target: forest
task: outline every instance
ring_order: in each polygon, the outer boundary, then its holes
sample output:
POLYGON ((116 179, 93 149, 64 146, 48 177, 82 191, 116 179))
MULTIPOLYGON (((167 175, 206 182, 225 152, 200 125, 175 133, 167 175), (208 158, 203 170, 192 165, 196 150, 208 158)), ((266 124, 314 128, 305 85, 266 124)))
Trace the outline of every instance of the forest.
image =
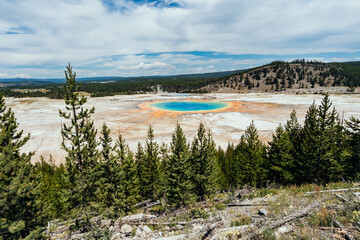
POLYGON ((146 200, 160 200, 162 204, 156 208, 158 212, 174 211, 179 208, 212 198, 218 192, 232 192, 246 185, 262 187, 274 182, 277 186, 299 185, 310 183, 323 184, 340 181, 358 181, 360 166, 360 120, 353 117, 346 120, 340 119, 336 110, 332 105, 329 95, 325 94, 320 105, 313 104, 309 107, 303 124, 298 121, 294 110, 285 125, 279 125, 268 144, 261 142, 256 127, 252 121, 236 145, 231 144, 225 149, 217 148, 210 131, 200 124, 194 139, 187 140, 180 125, 176 124, 170 145, 159 145, 154 139, 155 133, 149 125, 146 143, 138 143, 137 150, 132 153, 121 134, 115 139, 111 139, 109 129, 105 122, 98 134, 91 117, 95 109, 86 107, 87 97, 78 94, 82 86, 76 82, 76 75, 69 64, 65 70, 66 84, 62 90, 66 107, 65 111, 59 111, 59 116, 65 120, 61 129, 62 139, 62 147, 67 153, 65 164, 55 165, 50 158, 31 164, 32 153, 21 153, 20 148, 31 138, 20 130, 14 114, 10 108, 6 107, 4 96, 0 94, 0 125, 1 129, 0 146, 0 239, 46 239, 45 228, 48 222, 55 219, 76 219, 72 229, 91 230, 90 218, 100 215, 113 219, 134 212, 136 203, 146 200))

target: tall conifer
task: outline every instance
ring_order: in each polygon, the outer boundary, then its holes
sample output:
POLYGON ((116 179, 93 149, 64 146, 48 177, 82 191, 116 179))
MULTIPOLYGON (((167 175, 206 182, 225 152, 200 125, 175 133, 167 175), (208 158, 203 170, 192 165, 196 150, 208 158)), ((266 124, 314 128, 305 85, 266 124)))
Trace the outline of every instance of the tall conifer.
POLYGON ((209 131, 207 134, 203 123, 200 123, 197 134, 194 139, 191 149, 191 153, 190 164, 192 171, 192 175, 191 180, 193 184, 194 188, 194 192, 198 198, 198 200, 205 200, 205 197, 208 196, 215 191, 216 187, 215 162, 215 144, 209 131))
POLYGON ((36 181, 33 171, 33 167, 30 162, 32 153, 20 153, 20 149, 29 139, 29 135, 23 137, 23 131, 18 131, 18 124, 14 114, 10 108, 6 108, 4 98, 0 92, 0 235, 5 239, 18 239, 23 238, 30 234, 33 236, 36 227, 39 223, 37 221, 37 214, 38 208, 35 201, 38 193, 36 186, 36 181))
POLYGON ((243 184, 249 184, 253 186, 258 186, 262 185, 265 179, 266 175, 264 165, 266 149, 262 142, 259 139, 258 133, 253 120, 247 129, 246 127, 245 133, 241 137, 240 142, 236 148, 237 160, 239 172, 239 182, 243 184))
POLYGON ((165 171, 166 181, 166 187, 165 191, 167 204, 172 208, 176 208, 187 205, 193 200, 192 191, 193 187, 190 180, 190 173, 189 158, 188 145, 184 134, 179 124, 177 124, 175 131, 172 135, 172 140, 170 146, 171 151, 171 155, 165 171))
POLYGON ((80 96, 79 91, 81 85, 76 82, 76 75, 69 64, 66 68, 65 72, 66 84, 64 85, 65 97, 66 111, 59 110, 59 115, 69 122, 63 124, 61 132, 63 137, 62 148, 67 152, 66 161, 66 168, 70 186, 69 187, 69 202, 72 209, 81 210, 77 214, 86 213, 86 209, 90 206, 90 203, 93 199, 96 188, 95 181, 96 175, 95 168, 99 155, 97 150, 96 131, 91 116, 95 111, 94 106, 90 109, 85 109, 83 105, 87 102, 87 98, 83 96, 80 96))

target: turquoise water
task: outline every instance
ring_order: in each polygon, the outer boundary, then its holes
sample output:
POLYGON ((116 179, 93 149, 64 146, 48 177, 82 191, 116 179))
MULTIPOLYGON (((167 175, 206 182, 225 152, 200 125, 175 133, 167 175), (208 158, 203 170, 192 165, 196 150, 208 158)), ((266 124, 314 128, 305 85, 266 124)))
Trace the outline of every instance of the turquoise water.
POLYGON ((164 102, 159 102, 151 104, 150 105, 150 106, 155 107, 162 110, 173 111, 180 111, 184 112, 189 111, 207 111, 214 110, 226 107, 228 106, 228 103, 224 102, 207 102, 187 101, 166 101, 164 102))

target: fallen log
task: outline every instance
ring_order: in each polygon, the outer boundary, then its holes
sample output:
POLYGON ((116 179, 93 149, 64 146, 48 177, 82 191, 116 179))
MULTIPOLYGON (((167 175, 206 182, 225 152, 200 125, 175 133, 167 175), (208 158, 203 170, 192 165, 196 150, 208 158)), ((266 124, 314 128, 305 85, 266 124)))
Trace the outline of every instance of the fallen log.
POLYGON ((232 203, 225 205, 228 207, 240 207, 255 206, 262 206, 269 205, 269 203, 232 203))
POLYGON ((347 188, 345 189, 338 189, 324 190, 320 191, 306 192, 306 194, 314 194, 318 193, 333 192, 343 192, 347 191, 360 190, 360 188, 347 188))
POLYGON ((345 227, 336 219, 333 220, 333 225, 336 227, 340 228, 340 229, 345 231, 344 233, 345 235, 345 239, 348 240, 353 240, 353 239, 352 235, 348 233, 345 229, 345 227))
POLYGON ((162 201, 158 200, 155 202, 151 202, 146 205, 146 206, 140 208, 142 209, 146 209, 151 207, 157 205, 161 204, 161 202, 162 201))
POLYGON ((344 202, 350 201, 349 200, 342 196, 338 194, 334 194, 335 196, 344 202))
POLYGON ((265 226, 263 226, 256 230, 250 233, 242 239, 255 239, 265 231, 270 229, 274 229, 279 227, 285 224, 286 223, 294 221, 300 218, 302 218, 308 215, 315 209, 320 207, 321 206, 319 202, 316 202, 310 205, 309 205, 301 210, 295 212, 280 219, 274 221, 265 226))
POLYGON ((134 207, 140 207, 146 205, 152 201, 149 199, 147 200, 145 200, 134 205, 134 207))

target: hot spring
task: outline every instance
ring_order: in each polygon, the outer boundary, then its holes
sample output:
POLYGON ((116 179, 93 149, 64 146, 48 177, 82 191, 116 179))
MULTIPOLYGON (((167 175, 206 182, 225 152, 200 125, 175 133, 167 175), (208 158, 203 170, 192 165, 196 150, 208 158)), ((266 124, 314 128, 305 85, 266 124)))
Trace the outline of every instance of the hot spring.
POLYGON ((229 106, 229 103, 225 102, 218 102, 196 101, 164 101, 162 102, 158 102, 150 104, 151 107, 154 107, 160 110, 171 111, 186 112, 207 111, 218 110, 229 106))

